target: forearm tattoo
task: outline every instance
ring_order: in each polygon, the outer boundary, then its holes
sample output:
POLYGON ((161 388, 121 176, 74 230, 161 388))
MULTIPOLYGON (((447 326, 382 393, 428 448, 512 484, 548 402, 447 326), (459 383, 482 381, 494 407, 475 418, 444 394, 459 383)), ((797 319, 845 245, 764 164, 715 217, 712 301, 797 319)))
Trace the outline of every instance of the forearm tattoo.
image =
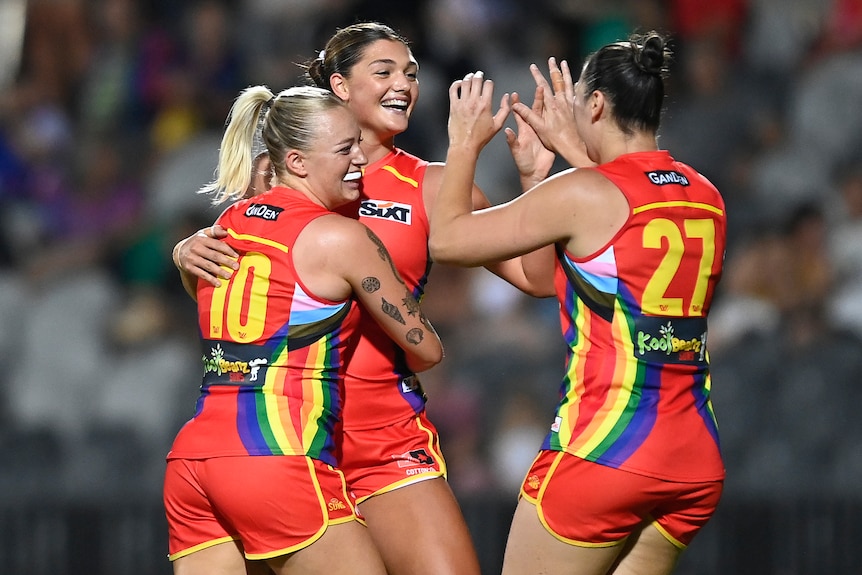
POLYGON ((368 293, 373 293, 381 288, 381 284, 378 278, 370 276, 363 279, 361 283, 363 290, 368 293))
MULTIPOLYGON (((421 323, 430 330, 432 329, 418 302, 408 290, 402 299, 402 303, 407 311, 408 316, 414 316, 418 315, 421 323)), ((370 229, 366 228, 368 237, 376 245, 380 258, 389 264, 394 276, 403 283, 399 273, 384 244, 370 229)), ((382 298, 382 311, 387 315, 401 324, 406 326, 406 321, 397 306, 382 298)), ((425 334, 421 328, 411 328, 405 336, 407 342, 414 345, 419 345, 424 340, 425 334)), ((381 289, 381 283, 378 278, 370 276, 363 279, 361 283, 363 289, 368 293, 373 293, 381 289)))
POLYGON ((378 254, 382 260, 388 263, 394 275, 398 280, 403 282, 397 269, 392 261, 387 249, 380 239, 370 229, 366 228, 367 233, 372 242, 377 246, 378 254))
POLYGON ((382 309, 384 313, 385 313, 403 325, 406 325, 406 322, 397 306, 388 302, 384 297, 382 300, 382 309))
POLYGON ((412 317, 417 315, 421 323, 427 328, 433 332, 433 329, 424 313, 422 311, 419 303, 408 291, 406 295, 402 300, 404 306, 407 310, 407 314, 412 317))

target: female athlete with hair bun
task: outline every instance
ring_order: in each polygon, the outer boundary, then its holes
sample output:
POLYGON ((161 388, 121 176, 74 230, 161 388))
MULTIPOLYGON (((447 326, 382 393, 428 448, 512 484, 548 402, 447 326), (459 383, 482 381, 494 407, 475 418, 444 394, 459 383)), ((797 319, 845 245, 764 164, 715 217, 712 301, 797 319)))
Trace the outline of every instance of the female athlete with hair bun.
POLYGON ((511 202, 480 212, 472 212, 471 188, 479 152, 501 127, 511 105, 505 96, 498 112, 492 116, 493 83, 479 72, 454 83, 450 89, 449 149, 442 183, 431 216, 430 250, 435 261, 459 265, 476 265, 513 257, 553 244, 557 251, 553 277, 568 354, 560 401, 538 455, 526 475, 508 539, 503 575, 665 575, 671 573, 682 551, 713 514, 720 499, 725 473, 710 397, 711 380, 706 349, 708 311, 722 269, 726 239, 726 214, 721 194, 706 178, 658 147, 657 136, 664 97, 664 77, 669 56, 664 36, 651 33, 604 46, 587 58, 574 89, 573 111, 567 130, 550 133, 544 116, 517 102, 512 108, 546 142, 563 139, 562 132, 576 133, 596 167, 568 170, 550 177, 511 202))

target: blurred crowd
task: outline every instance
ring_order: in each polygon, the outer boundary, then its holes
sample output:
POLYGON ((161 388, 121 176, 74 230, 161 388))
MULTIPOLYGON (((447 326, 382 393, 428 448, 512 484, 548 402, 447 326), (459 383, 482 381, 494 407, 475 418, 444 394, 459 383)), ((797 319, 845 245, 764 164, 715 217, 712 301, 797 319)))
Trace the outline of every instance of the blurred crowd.
MULTIPOLYGON (((433 161, 445 158, 447 85, 471 70, 482 69, 502 91, 533 97, 529 63, 544 64, 549 56, 567 59, 576 68, 590 50, 639 30, 656 29, 673 33, 675 57, 659 144, 712 179, 726 197, 730 226, 724 278, 715 301, 709 330, 716 407, 728 469, 728 495, 768 497, 801 496, 810 493, 857 497, 862 477, 862 419, 856 415, 862 396, 862 112, 862 0, 419 0, 412 2, 340 0, 5 0, 0 7, 0 203, 0 428, 0 491, 5 498, 157 498, 165 453, 177 429, 192 414, 201 374, 194 305, 183 291, 169 255, 175 242, 213 221, 219 210, 195 192, 212 178, 224 122, 233 99, 244 86, 264 83, 276 91, 301 81, 301 63, 315 56, 335 28, 360 20, 382 20, 408 37, 420 65, 421 98, 399 146, 433 161)), ((431 272, 426 308, 445 343, 447 359, 423 377, 430 416, 440 429, 452 485, 461 498, 501 492, 513 496, 553 417, 564 352, 555 302, 526 297, 485 271, 437 266, 431 272)), ((518 194, 518 176, 501 136, 485 150, 476 179, 494 204, 518 194)))

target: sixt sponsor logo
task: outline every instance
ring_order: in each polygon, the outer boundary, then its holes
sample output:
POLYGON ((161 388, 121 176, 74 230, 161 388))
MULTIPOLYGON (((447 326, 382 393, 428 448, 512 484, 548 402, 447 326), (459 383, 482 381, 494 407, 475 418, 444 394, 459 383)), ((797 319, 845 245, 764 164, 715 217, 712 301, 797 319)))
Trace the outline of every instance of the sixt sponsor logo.
POLYGON ((283 208, 264 204, 258 204, 254 203, 249 205, 245 212, 245 217, 255 217, 270 221, 276 221, 283 210, 283 208))
POLYGON ((412 224, 412 206, 408 204, 404 204, 388 201, 363 200, 360 206, 359 213, 360 217, 366 217, 389 220, 408 225, 412 224))
POLYGON ((704 361, 706 349, 706 332, 689 339, 683 339, 674 336, 674 327, 671 322, 659 327, 659 334, 649 333, 642 330, 637 331, 636 354, 640 356, 645 357, 655 354, 662 354, 668 356, 674 356, 679 362, 700 362, 704 361))
POLYGON ((665 185, 674 184, 684 186, 689 186, 690 184, 688 178, 679 172, 673 171, 655 170, 657 171, 646 172, 646 175, 653 184, 658 185, 665 185))

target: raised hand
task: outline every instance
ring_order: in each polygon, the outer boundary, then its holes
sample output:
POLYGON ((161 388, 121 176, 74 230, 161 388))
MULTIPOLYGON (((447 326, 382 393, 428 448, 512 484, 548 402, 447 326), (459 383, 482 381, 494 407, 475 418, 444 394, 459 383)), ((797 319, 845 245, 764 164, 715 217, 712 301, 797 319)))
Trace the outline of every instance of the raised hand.
POLYGON ((466 147, 471 150, 478 152, 501 130, 511 108, 508 94, 503 94, 498 111, 492 115, 493 82, 485 79, 482 71, 466 75, 464 79, 453 82, 449 89, 450 105, 450 113, 448 126, 450 147, 466 147))
MULTIPOLYGON (((528 189, 546 178, 552 167, 555 157, 555 153, 544 146, 533 128, 520 116, 515 113, 514 117, 516 124, 517 132, 511 128, 505 128, 506 140, 520 176, 522 186, 524 190, 528 189)), ((541 115, 542 111, 544 90, 537 86, 531 111, 536 114, 541 115)), ((520 96, 514 92, 511 97, 513 107, 520 103, 520 96)))
POLYGON ((551 57, 548 61, 550 84, 536 66, 531 64, 530 69, 536 84, 536 97, 532 108, 520 103, 513 104, 512 108, 516 116, 520 118, 532 128, 545 147, 561 155, 573 166, 580 167, 593 164, 586 154, 586 149, 578 133, 574 118, 574 82, 568 63, 564 59, 558 67, 555 57, 551 57), (537 110, 536 101, 541 101, 541 108, 537 110))

